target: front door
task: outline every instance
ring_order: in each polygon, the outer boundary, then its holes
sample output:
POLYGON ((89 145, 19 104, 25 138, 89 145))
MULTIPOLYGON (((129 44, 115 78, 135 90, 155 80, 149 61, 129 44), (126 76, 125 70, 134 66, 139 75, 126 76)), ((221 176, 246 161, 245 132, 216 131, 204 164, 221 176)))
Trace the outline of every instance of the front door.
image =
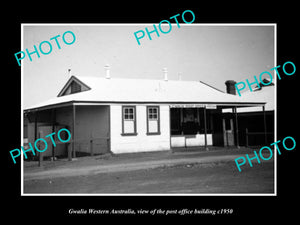
POLYGON ((224 146, 234 146, 234 136, 233 119, 231 118, 223 118, 223 132, 224 142, 224 146))

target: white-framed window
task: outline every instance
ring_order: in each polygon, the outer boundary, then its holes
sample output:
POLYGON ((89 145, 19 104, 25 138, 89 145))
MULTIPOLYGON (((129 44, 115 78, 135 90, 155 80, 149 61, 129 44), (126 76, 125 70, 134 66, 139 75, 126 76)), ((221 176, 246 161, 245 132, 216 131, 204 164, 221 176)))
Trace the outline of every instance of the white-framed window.
POLYGON ((158 106, 147 106, 147 134, 150 135, 156 134, 160 134, 160 107, 158 106))
POLYGON ((134 106, 122 106, 122 135, 136 135, 136 107, 134 106))

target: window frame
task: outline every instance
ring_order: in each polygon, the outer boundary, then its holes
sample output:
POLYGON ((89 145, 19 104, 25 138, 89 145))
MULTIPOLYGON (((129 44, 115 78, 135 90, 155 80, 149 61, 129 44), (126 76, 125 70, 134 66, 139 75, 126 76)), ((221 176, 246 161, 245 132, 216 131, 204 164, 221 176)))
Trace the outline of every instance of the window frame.
POLYGON ((123 105, 122 108, 121 116, 122 120, 122 131, 121 135, 124 136, 133 136, 137 135, 137 131, 136 124, 137 123, 136 118, 136 106, 134 105, 123 105), (124 122, 126 121, 133 121, 134 125, 134 131, 130 133, 125 133, 124 126, 124 122), (132 119, 130 118, 125 119, 125 109, 130 109, 132 108, 133 110, 133 117, 132 119))
POLYGON ((145 134, 150 135, 159 135, 161 134, 160 129, 160 106, 158 105, 148 105, 146 108, 146 119, 147 133, 145 134), (149 121, 151 121, 152 120, 156 120, 157 122, 157 132, 150 132, 149 129, 149 121), (150 115, 149 110, 150 109, 152 108, 155 108, 156 110, 156 114, 157 118, 156 119, 154 118, 155 119, 151 118, 150 120, 149 116, 152 114, 153 117, 153 111, 150 115))

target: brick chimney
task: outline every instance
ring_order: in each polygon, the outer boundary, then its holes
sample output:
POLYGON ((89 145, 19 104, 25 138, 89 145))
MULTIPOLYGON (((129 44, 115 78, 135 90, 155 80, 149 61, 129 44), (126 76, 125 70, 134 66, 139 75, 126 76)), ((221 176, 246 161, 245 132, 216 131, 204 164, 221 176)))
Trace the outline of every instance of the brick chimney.
POLYGON ((226 88, 226 92, 229 94, 236 95, 236 90, 235 86, 236 82, 233 80, 228 80, 225 82, 226 88))

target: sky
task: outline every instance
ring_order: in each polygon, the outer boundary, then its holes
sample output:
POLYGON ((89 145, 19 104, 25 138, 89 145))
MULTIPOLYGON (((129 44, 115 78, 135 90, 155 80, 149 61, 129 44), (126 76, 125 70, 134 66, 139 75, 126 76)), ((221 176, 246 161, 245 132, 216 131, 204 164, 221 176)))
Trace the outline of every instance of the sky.
MULTIPOLYGON (((168 68, 168 80, 178 80, 180 75, 182 80, 202 81, 226 92, 225 80, 245 81, 245 79, 254 80, 253 75, 257 76, 264 71, 268 71, 275 66, 274 61, 274 25, 237 25, 181 24, 179 29, 175 23, 169 33, 164 34, 159 31, 159 38, 155 32, 151 34, 152 40, 148 38, 147 34, 140 40, 141 44, 139 46, 133 33, 142 30, 146 33, 146 26, 150 32, 153 28, 153 24, 128 24, 124 25, 118 24, 65 24, 61 25, 55 24, 51 25, 47 24, 23 24, 23 37, 22 52, 26 49, 30 52, 34 52, 34 44, 38 49, 41 42, 48 41, 52 44, 52 51, 47 55, 40 53, 40 58, 35 54, 31 54, 32 62, 27 55, 22 61, 23 95, 23 107, 26 108, 49 99, 56 97, 69 78, 68 69, 72 69, 70 75, 105 77, 104 65, 109 64, 111 69, 110 74, 112 79, 117 78, 164 79, 163 68, 168 68), (74 44, 68 45, 63 42, 62 37, 67 30, 73 32, 76 38, 74 44), (61 35, 57 39, 60 45, 60 50, 54 40, 49 39, 58 35, 61 35)), ((71 42, 73 37, 69 34, 65 34, 66 42, 71 42)), ((47 44, 43 44, 42 48, 45 52, 49 51, 47 44)), ((161 28, 166 31, 170 28, 167 24, 161 28)))

